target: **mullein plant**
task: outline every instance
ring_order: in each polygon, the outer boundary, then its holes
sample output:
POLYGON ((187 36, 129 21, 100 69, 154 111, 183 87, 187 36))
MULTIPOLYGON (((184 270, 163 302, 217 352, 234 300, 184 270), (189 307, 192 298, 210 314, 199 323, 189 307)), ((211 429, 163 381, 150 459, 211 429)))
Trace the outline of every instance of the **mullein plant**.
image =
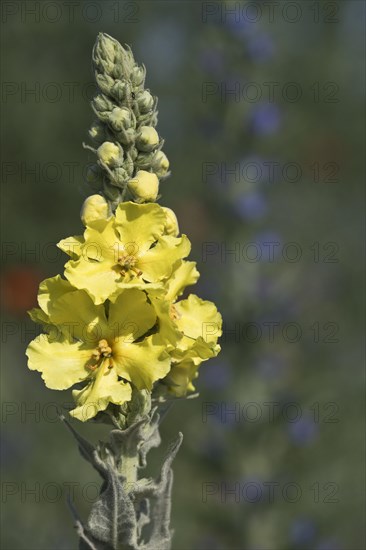
POLYGON ((56 391, 71 388, 75 406, 70 412, 71 416, 83 422, 102 422, 111 425, 109 441, 93 447, 62 417, 77 440, 82 456, 98 471, 103 481, 99 497, 93 505, 89 519, 84 523, 79 519, 71 502, 82 549, 127 549, 162 550, 170 548, 172 532, 170 528, 171 493, 173 476, 171 464, 182 442, 182 434, 169 446, 158 479, 142 477, 141 471, 146 465, 147 451, 160 445, 159 420, 172 400, 189 397, 195 389, 193 383, 201 363, 217 355, 220 350, 217 340, 221 334, 221 317, 214 304, 191 294, 185 300, 181 297, 186 287, 195 284, 199 276, 195 263, 185 259, 190 251, 190 242, 184 234, 180 236, 177 218, 172 210, 157 204, 160 182, 169 175, 169 162, 162 150, 163 142, 155 128, 157 121, 157 101, 144 86, 145 68, 136 64, 132 52, 108 35, 100 33, 93 50, 93 63, 98 91, 91 104, 96 117, 89 132, 92 143, 84 146, 96 153, 96 161, 88 175, 94 193, 85 200, 81 213, 85 234, 64 239, 57 245, 69 256, 63 276, 58 275, 41 282, 38 296, 39 307, 30 311, 31 319, 42 325, 44 332, 29 344, 27 351, 29 369, 40 372, 47 387, 56 391))

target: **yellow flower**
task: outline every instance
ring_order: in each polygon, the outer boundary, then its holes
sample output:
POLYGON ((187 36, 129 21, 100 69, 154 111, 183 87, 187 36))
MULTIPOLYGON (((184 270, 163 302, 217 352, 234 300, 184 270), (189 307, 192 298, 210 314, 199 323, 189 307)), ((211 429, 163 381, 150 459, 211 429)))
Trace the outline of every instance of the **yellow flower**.
POLYGON ((176 267, 163 289, 148 289, 151 302, 155 308, 161 329, 162 336, 166 342, 166 346, 172 358, 172 368, 165 382, 176 395, 183 395, 194 388, 191 382, 196 375, 197 369, 202 362, 218 354, 221 347, 216 343, 222 332, 222 318, 216 307, 212 302, 203 300, 192 294, 185 300, 176 301, 187 286, 196 283, 199 275, 193 262, 181 261, 176 267))
POLYGON ((170 367, 170 359, 159 333, 153 330, 156 324, 156 314, 143 291, 136 289, 127 289, 120 293, 114 302, 96 306, 84 290, 76 290, 59 276, 47 280, 40 285, 39 300, 40 309, 33 310, 31 314, 32 318, 50 327, 49 334, 43 334, 30 343, 27 350, 29 369, 40 371, 47 387, 58 390, 63 390, 80 383, 84 384, 82 388, 72 391, 77 407, 70 413, 80 420, 85 421, 95 416, 98 412, 106 409, 109 403, 120 405, 131 399, 131 384, 137 388, 151 390, 154 383, 166 375, 170 367))
POLYGON ((72 285, 79 289, 86 289, 96 304, 100 304, 126 287, 146 288, 154 286, 159 287, 171 274, 177 262, 188 255, 190 251, 190 242, 184 234, 180 239, 164 234, 167 221, 163 208, 156 204, 147 204, 141 205, 129 202, 119 204, 115 215, 106 220, 97 221, 87 226, 83 237, 71 237, 60 242, 58 246, 72 257, 66 265, 65 274, 72 285))
POLYGON ((159 187, 159 181, 157 176, 153 173, 142 170, 139 170, 136 175, 136 177, 129 180, 128 183, 128 188, 134 197, 136 201, 141 202, 151 202, 155 201, 158 195, 159 187))
POLYGON ((81 212, 81 219, 84 225, 89 224, 99 219, 107 219, 109 211, 108 202, 100 195, 96 194, 90 196, 84 201, 81 212))

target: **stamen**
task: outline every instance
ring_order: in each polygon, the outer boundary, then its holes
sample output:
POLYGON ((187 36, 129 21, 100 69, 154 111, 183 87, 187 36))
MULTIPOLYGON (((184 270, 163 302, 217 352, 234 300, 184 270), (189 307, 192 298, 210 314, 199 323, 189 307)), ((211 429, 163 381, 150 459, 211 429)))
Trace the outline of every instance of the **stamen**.
POLYGON ((93 371, 97 369, 101 365, 104 358, 109 358, 109 364, 108 369, 113 368, 112 358, 112 349, 109 345, 108 341, 106 339, 102 339, 98 342, 98 346, 92 351, 91 356, 90 362, 86 366, 89 370, 93 371))
POLYGON ((174 305, 175 304, 171 304, 169 314, 171 319, 175 321, 181 318, 181 314, 179 313, 174 305))
POLYGON ((139 269, 135 267, 135 265, 137 261, 137 257, 131 254, 126 254, 118 257, 118 263, 120 268, 120 272, 122 276, 125 276, 127 271, 133 272, 134 273, 138 276, 142 275, 142 273, 139 269))

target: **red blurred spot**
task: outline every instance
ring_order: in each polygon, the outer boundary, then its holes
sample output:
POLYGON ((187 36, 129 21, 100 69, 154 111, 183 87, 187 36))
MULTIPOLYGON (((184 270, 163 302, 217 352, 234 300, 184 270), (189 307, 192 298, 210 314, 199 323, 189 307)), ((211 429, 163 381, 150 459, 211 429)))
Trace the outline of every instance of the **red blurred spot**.
POLYGON ((33 307, 37 306, 37 299, 38 287, 44 276, 39 270, 33 267, 16 266, 12 266, 3 271, 0 277, 1 289, 1 299, 2 307, 10 313, 17 315, 25 315, 27 310, 33 307))

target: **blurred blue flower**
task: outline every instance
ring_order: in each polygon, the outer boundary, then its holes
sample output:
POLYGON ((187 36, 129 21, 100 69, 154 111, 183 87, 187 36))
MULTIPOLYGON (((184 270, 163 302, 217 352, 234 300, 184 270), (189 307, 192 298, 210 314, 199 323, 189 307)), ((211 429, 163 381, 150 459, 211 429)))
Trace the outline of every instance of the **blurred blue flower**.
POLYGON ((312 542, 316 534, 316 530, 314 522, 309 519, 305 518, 298 518, 291 523, 290 530, 290 538, 293 544, 302 545, 308 544, 312 542))
POLYGON ((237 13, 230 14, 228 12, 225 17, 225 24, 229 31, 230 31, 235 35, 240 38, 246 38, 249 33, 255 29, 253 23, 242 13, 237 13))
POLYGON ((313 442, 318 434, 319 430, 319 426, 315 423, 314 418, 309 415, 303 415, 299 420, 295 422, 290 422, 288 425, 288 433, 291 441, 296 445, 305 446, 313 442))
POLYGON ((259 33, 254 36, 249 38, 247 44, 248 52, 251 58, 256 61, 263 62, 268 60, 272 58, 275 52, 275 48, 274 43, 272 39, 268 34, 264 33, 259 33))
POLYGON ((248 220, 254 220, 262 218, 266 214, 267 210, 267 202, 261 193, 256 191, 243 195, 237 198, 233 206, 237 214, 242 218, 248 220))
POLYGON ((270 135, 277 132, 280 127, 281 121, 281 113, 279 108, 276 104, 270 103, 264 103, 254 106, 251 116, 251 127, 254 133, 258 135, 270 135))
POLYGON ((252 476, 244 478, 241 483, 241 496, 246 503, 254 504, 260 502, 265 502, 268 497, 268 489, 259 478, 254 475, 252 476))

